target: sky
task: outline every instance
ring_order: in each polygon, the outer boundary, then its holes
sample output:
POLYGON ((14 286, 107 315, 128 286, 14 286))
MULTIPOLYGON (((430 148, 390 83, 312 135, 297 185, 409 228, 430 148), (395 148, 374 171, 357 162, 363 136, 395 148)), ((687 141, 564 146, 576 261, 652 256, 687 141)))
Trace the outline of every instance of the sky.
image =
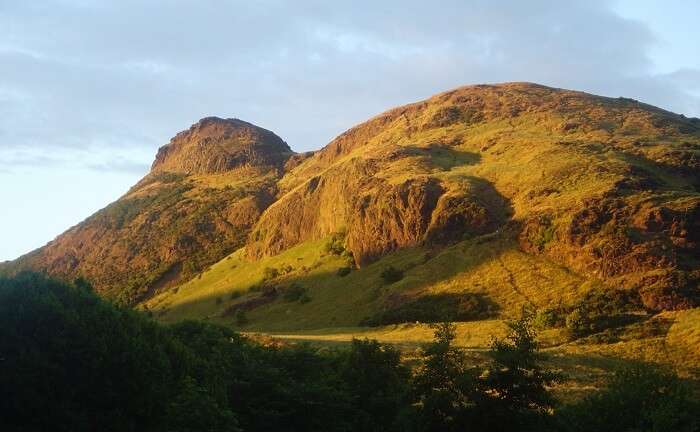
POLYGON ((296 152, 320 148, 346 129, 390 107, 419 100, 448 89, 467 84, 526 81, 617 97, 630 97, 690 116, 700 116, 700 1, 596 0, 569 1, 473 0, 298 1, 168 0, 0 0, 0 261, 15 258, 42 245, 118 197, 147 172, 157 149, 203 116, 239 117, 278 133, 296 152))

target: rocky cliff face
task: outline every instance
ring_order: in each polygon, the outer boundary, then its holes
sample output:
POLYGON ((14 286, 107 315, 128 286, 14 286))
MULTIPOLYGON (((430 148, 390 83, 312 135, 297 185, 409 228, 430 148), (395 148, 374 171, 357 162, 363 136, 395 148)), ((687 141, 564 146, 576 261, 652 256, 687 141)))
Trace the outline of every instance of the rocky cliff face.
POLYGON ((139 300, 162 288, 194 276, 204 267, 241 246, 250 260, 273 255, 302 242, 344 232, 344 244, 360 267, 398 248, 421 245, 432 248, 493 232, 509 233, 524 251, 546 257, 574 271, 615 287, 639 290, 646 305, 654 309, 684 308, 698 301, 700 274, 700 122, 628 99, 615 99, 524 83, 464 87, 384 113, 347 131, 317 152, 295 155, 276 134, 238 120, 204 119, 160 149, 151 173, 124 197, 20 262, 64 277, 86 276, 103 292, 139 300))

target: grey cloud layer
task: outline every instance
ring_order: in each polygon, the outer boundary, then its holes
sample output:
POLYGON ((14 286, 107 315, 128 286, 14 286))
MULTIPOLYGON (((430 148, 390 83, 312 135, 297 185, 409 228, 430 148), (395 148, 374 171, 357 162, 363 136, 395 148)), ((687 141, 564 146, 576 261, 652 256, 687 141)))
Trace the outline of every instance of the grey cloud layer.
MULTIPOLYGON (((237 116, 277 132, 297 150, 315 149, 353 124, 397 104, 409 102, 458 85, 483 82, 532 81, 615 96, 625 95, 691 115, 699 114, 700 71, 687 69, 664 75, 653 75, 648 52, 656 38, 643 23, 626 20, 613 13, 610 2, 599 0, 584 2, 536 1, 345 1, 179 1, 159 0, 13 2, 0 1, 0 149, 31 149, 33 153, 63 149, 139 148, 150 155, 173 134, 206 115, 237 116)), ((147 164, 148 160, 96 161, 87 157, 83 165, 115 170, 130 169, 147 164)), ((0 160, 6 170, 10 161, 0 160)))

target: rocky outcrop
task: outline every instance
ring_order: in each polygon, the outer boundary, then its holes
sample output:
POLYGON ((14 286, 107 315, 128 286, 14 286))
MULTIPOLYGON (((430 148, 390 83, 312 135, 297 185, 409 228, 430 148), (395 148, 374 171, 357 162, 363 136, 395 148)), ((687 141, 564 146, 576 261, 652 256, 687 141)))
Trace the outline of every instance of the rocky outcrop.
POLYGON ((700 196, 684 196, 664 202, 652 198, 641 202, 636 202, 628 197, 605 197, 585 200, 578 209, 555 218, 541 215, 527 220, 520 234, 520 243, 524 250, 534 253, 543 253, 575 270, 609 282, 612 285, 638 290, 645 306, 653 310, 681 309, 691 307, 700 300, 698 260, 700 249, 700 196))
POLYGON ((201 120, 185 131, 179 133, 166 145, 160 148, 152 167, 152 173, 170 172, 188 174, 212 174, 225 172, 244 167, 270 167, 281 168, 293 153, 287 144, 274 133, 238 119, 222 119, 215 117, 209 117, 201 120))
POLYGON ((363 265, 399 248, 424 244, 449 244, 472 235, 482 234, 496 229, 502 221, 499 217, 506 202, 503 198, 489 207, 481 197, 487 192, 476 188, 468 193, 464 189, 453 191, 438 178, 426 175, 410 176, 402 182, 389 182, 377 175, 396 160, 353 158, 310 179, 282 197, 264 213, 253 231, 246 247, 248 256, 255 259, 276 254, 300 242, 319 239, 337 232, 346 232, 346 249, 351 252, 357 265, 363 265))

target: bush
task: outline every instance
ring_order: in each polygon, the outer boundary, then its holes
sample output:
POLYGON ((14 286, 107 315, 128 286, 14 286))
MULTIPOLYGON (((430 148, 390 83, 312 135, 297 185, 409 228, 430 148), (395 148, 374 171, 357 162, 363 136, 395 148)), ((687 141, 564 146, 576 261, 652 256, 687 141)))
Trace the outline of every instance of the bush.
POLYGON ((340 232, 332 235, 328 241, 324 246, 324 251, 329 254, 339 256, 343 255, 346 251, 344 244, 345 232, 340 232))
POLYGON ((288 302, 292 302, 299 301, 303 303, 310 301, 310 299, 307 294, 308 290, 304 287, 296 283, 293 283, 284 290, 283 299, 288 302))
POLYGON ((672 373, 649 364, 635 364, 618 371, 605 390, 589 396, 577 404, 564 408, 559 415, 560 430, 573 432, 614 431, 669 431, 688 432, 700 430, 700 404, 694 395, 691 387, 672 373))
POLYGON ((374 315, 363 322, 364 325, 376 326, 412 322, 437 323, 447 321, 466 321, 486 318, 491 316, 497 311, 497 306, 483 295, 467 293, 468 294, 445 294, 425 295, 374 315))
POLYGON ((263 271, 263 281, 266 281, 277 278, 280 274, 280 272, 275 268, 269 267, 265 267, 263 271))
POLYGON ((399 281, 403 279, 404 275, 403 271, 392 266, 387 266, 389 267, 384 268, 380 275, 383 280, 385 284, 391 284, 399 281))
POLYGON ((249 324, 249 320, 246 313, 243 309, 238 309, 235 315, 235 321, 236 325, 240 327, 249 324))
POLYGON ((636 293, 624 290, 595 288, 588 292, 579 300, 570 306, 546 309, 538 312, 533 321, 534 327, 544 329, 565 327, 574 338, 583 337, 625 325, 644 318, 644 312, 641 306, 641 301, 636 293))
POLYGON ((422 347, 420 362, 413 379, 414 413, 415 418, 407 420, 412 430, 425 431, 453 431, 470 430, 469 419, 471 413, 472 397, 475 387, 474 377, 469 373, 464 352, 453 345, 457 333, 454 324, 445 322, 434 326, 434 341, 422 347))
POLYGON ((340 277, 344 277, 350 274, 352 270, 353 269, 349 266, 345 266, 347 267, 342 267, 337 270, 336 274, 340 277))
POLYGON ((643 318, 639 299, 636 293, 624 290, 606 289, 592 289, 576 304, 566 310, 565 325, 574 337, 583 337, 609 329, 626 325, 643 318))
POLYGON ((565 326, 566 317, 563 313, 561 309, 555 308, 541 310, 537 313, 533 320, 533 325, 535 328, 542 329, 556 328, 565 326))
POLYGON ((39 275, 24 274, 12 279, 0 279, 0 351, 3 357, 0 372, 0 386, 4 394, 11 395, 0 402, 0 414, 4 431, 29 431, 48 430, 61 431, 180 430, 181 425, 194 422, 194 413, 183 412, 178 420, 171 419, 173 404, 189 405, 193 401, 185 389, 201 389, 204 396, 198 406, 201 412, 209 412, 211 423, 223 424, 224 420, 231 426, 219 430, 236 430, 232 412, 218 408, 228 402, 212 392, 193 370, 194 353, 189 352, 173 335, 170 329, 159 325, 142 314, 104 302, 88 289, 51 280, 39 275))

